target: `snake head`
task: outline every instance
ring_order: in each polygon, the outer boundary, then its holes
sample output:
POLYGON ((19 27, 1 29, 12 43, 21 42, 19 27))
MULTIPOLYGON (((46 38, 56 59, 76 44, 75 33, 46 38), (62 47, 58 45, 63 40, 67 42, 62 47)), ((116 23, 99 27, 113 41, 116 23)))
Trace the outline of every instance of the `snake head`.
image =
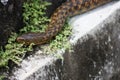
POLYGON ((30 39, 33 39, 33 33, 28 33, 24 34, 18 37, 17 36, 17 40, 16 38, 17 42, 27 44, 27 45, 31 43, 32 40, 30 39))
POLYGON ((42 44, 44 41, 43 42, 44 38, 44 33, 27 33, 22 35, 18 37, 17 37, 16 41, 20 43, 25 43, 23 44, 28 45, 32 43, 37 44, 42 44))

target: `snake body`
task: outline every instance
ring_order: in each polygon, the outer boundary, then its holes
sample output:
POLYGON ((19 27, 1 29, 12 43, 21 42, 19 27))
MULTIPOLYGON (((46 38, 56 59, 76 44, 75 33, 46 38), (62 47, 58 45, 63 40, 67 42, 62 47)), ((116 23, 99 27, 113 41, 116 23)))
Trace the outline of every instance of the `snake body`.
POLYGON ((36 44, 36 45, 45 43, 52 39, 55 35, 56 36, 58 32, 60 32, 64 24, 67 17, 83 13, 95 8, 99 6, 112 1, 113 0, 72 0, 68 1, 64 3, 59 7, 57 8, 51 17, 51 20, 46 30, 44 31, 46 32, 40 33, 34 33, 32 32, 24 34, 18 37, 17 40, 18 42, 28 44, 32 43, 36 44))

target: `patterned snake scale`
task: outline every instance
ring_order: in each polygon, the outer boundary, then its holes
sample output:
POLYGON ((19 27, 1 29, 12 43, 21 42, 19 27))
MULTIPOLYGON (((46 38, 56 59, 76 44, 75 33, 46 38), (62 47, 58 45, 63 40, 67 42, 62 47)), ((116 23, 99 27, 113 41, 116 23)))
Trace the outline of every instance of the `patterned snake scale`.
POLYGON ((41 33, 36 32, 36 33, 31 32, 29 33, 24 34, 20 36, 17 38, 17 42, 24 43, 27 45, 31 44, 29 43, 35 43, 33 44, 38 45, 43 44, 47 42, 57 35, 58 32, 60 32, 64 24, 67 17, 83 13, 95 8, 106 3, 113 1, 114 0, 71 0, 69 1, 68 1, 64 3, 59 7, 57 8, 51 17, 51 20, 49 24, 47 30, 46 28, 45 32, 41 33))

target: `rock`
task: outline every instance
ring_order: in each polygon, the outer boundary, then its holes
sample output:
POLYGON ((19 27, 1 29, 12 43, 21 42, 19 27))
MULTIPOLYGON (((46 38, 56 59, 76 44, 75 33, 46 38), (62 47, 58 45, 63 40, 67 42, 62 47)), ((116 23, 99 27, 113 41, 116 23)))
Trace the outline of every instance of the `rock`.
MULTIPOLYGON (((73 34, 71 38, 71 44, 73 44, 73 52, 66 51, 63 55, 64 60, 58 59, 54 57, 42 55, 35 53, 35 55, 31 56, 27 59, 25 60, 21 63, 21 67, 17 68, 14 68, 13 72, 11 73, 14 75, 10 76, 9 75, 9 79, 14 80, 14 79, 19 80, 120 80, 120 34, 119 36, 120 32, 120 2, 118 2, 116 3, 110 4, 101 9, 100 8, 94 12, 94 10, 92 13, 92 11, 87 14, 83 15, 83 19, 84 17, 86 20, 86 16, 90 16, 89 17, 93 14, 95 14, 91 17, 95 17, 97 18, 92 18, 92 20, 86 22, 87 28, 85 26, 85 29, 78 29, 85 25, 81 24, 81 27, 79 25, 75 25, 76 30, 79 30, 75 35, 73 34), (90 26, 92 22, 94 19, 98 21, 94 22, 94 25, 90 26), (87 32, 83 34, 81 34, 79 33, 82 31, 87 32), (103 18, 101 19, 97 19, 98 17, 103 18), (107 12, 107 16, 106 14, 102 14, 107 12), (97 17, 94 15, 97 14, 97 17), (88 27, 89 29, 89 30, 87 29, 88 27), (99 11, 101 12, 96 12, 99 11), (109 11, 109 15, 108 13, 109 11)), ((80 16, 77 20, 76 18, 74 19, 73 17, 73 20, 78 21, 76 20, 82 21, 78 19, 82 18, 80 16)), ((72 22, 71 26, 73 24, 72 22)))
POLYGON ((17 32, 19 30, 23 23, 22 20, 22 1, 20 0, 8 0, 7 4, 5 5, 2 4, 4 3, 0 3, 0 35, 1 33, 0 38, 0 46, 4 46, 6 44, 9 37, 12 31, 13 32, 17 32))

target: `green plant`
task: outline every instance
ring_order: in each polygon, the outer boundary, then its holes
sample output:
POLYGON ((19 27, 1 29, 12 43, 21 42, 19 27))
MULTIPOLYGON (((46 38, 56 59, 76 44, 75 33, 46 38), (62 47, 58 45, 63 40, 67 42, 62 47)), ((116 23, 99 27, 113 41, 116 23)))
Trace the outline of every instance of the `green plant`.
MULTIPOLYGON (((33 32, 40 31, 44 31, 45 27, 44 26, 48 25, 44 23, 46 23, 50 20, 46 17, 44 17, 45 15, 45 11, 47 6, 51 4, 44 1, 38 0, 29 0, 25 3, 24 4, 23 6, 24 10, 23 17, 25 18, 23 19, 26 26, 22 29, 20 30, 20 34, 23 33, 31 31, 33 32), (41 25, 42 27, 39 26, 41 25)), ((20 64, 18 63, 23 60, 22 59, 23 54, 24 54, 29 51, 32 51, 32 45, 34 44, 29 45, 31 46, 26 47, 22 46, 24 45, 16 42, 16 37, 19 35, 16 33, 12 33, 8 41, 8 43, 5 47, 5 52, 1 47, 0 52, 0 67, 7 67, 8 65, 8 61, 11 60, 15 63, 18 64, 20 64)))
POLYGON ((0 80, 4 80, 5 76, 1 75, 0 76, 0 80))
POLYGON ((23 4, 25 5, 23 5, 24 11, 23 16, 24 20, 23 18, 25 25, 25 27, 19 31, 21 31, 21 33, 26 32, 43 32, 45 29, 47 25, 46 23, 47 23, 51 20, 49 19, 45 16, 46 12, 45 13, 46 7, 50 5, 51 4, 45 1, 39 0, 31 0, 29 1, 23 4))
MULTIPOLYGON (((33 50, 32 46, 34 45, 32 43, 30 46, 26 47, 25 48, 23 44, 18 43, 15 41, 17 36, 24 33, 31 32, 42 32, 47 28, 45 27, 49 24, 46 24, 51 20, 49 19, 45 16, 45 11, 47 6, 51 4, 45 1, 39 0, 27 0, 26 4, 25 2, 23 6, 24 9, 23 18, 25 25, 25 27, 24 28, 20 30, 20 34, 14 33, 12 33, 8 41, 8 43, 5 47, 5 52, 1 47, 0 52, 0 67, 7 67, 8 65, 8 61, 11 60, 15 63, 18 64, 22 61, 22 58, 25 53, 29 51, 32 51, 33 50)), ((49 46, 44 46, 43 48, 43 52, 46 53, 54 53, 59 49, 63 49, 63 48, 65 49, 70 48, 70 43, 69 45, 68 37, 71 33, 71 27, 66 23, 62 31, 56 36, 55 40, 51 40, 49 46)))
POLYGON ((22 61, 22 55, 28 51, 32 51, 32 43, 29 47, 25 48, 24 49, 23 44, 16 43, 15 40, 17 36, 17 34, 16 33, 12 33, 11 37, 9 38, 8 43, 5 47, 6 50, 4 52, 1 48, 0 55, 0 67, 2 67, 6 66, 7 67, 9 59, 10 61, 11 59, 14 63, 19 64, 20 61, 22 61))

